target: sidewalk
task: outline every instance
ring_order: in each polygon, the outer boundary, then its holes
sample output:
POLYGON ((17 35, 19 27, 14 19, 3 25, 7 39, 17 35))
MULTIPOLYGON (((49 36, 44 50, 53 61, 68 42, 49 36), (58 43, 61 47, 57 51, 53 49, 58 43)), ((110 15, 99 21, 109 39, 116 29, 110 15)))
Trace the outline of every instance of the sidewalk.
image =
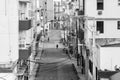
MULTIPOLYGON (((32 74, 30 75, 29 80, 35 80, 35 78, 37 74, 36 75, 38 68, 39 64, 35 63, 31 66, 33 66, 32 74)), ((38 52, 37 57, 36 55, 35 60, 37 60, 41 58, 42 51, 43 49, 44 43, 39 43, 38 52)))
POLYGON ((32 74, 30 75, 29 80, 35 80, 36 73, 38 66, 38 64, 35 64, 33 65, 34 67, 32 71, 32 74))
POLYGON ((86 80, 85 77, 85 75, 81 74, 81 69, 80 68, 82 67, 78 66, 77 65, 77 61, 73 56, 72 58, 71 54, 68 54, 69 58, 70 58, 73 65, 73 67, 77 75, 79 80, 86 80))

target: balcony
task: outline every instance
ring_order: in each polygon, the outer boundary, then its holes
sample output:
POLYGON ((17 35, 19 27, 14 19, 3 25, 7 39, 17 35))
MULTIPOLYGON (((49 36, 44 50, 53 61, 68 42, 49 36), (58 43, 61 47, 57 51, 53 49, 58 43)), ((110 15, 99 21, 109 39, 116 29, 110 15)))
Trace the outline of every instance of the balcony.
POLYGON ((23 75, 25 72, 27 68, 27 65, 21 65, 23 66, 19 66, 17 71, 17 75, 23 75))
POLYGON ((12 73, 15 67, 16 67, 17 61, 13 62, 11 62, 0 64, 0 73, 12 73))
POLYGON ((22 60, 27 60, 31 54, 31 47, 27 48, 29 49, 19 49, 19 59, 22 60))
POLYGON ((19 0, 19 2, 26 2, 27 3, 31 1, 29 0, 19 0))
POLYGON ((26 30, 30 29, 32 27, 31 24, 31 20, 19 20, 19 31, 26 30))

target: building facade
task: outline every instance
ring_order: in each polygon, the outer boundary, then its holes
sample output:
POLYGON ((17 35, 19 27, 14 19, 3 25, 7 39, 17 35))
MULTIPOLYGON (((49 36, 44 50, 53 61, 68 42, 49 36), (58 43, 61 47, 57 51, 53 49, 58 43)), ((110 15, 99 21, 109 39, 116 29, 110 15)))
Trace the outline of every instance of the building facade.
POLYGON ((9 80, 13 80, 17 79, 17 76, 15 75, 17 72, 17 68, 16 64, 17 66, 18 56, 18 27, 19 29, 18 24, 19 24, 18 21, 18 2, 15 0, 1 0, 0 5, 0 18, 1 16, 0 23, 0 46, 1 44, 0 49, 1 53, 0 62, 0 78, 2 79, 9 80))
MULTIPOLYGON (((74 53, 73 53, 76 57, 78 67, 82 67, 79 69, 81 70, 81 74, 85 75, 85 79, 88 80, 97 80, 98 78, 98 71, 100 68, 100 46, 95 44, 95 40, 94 36, 95 38, 93 31, 94 33, 94 29, 89 29, 88 27, 92 25, 93 27, 94 20, 89 20, 86 14, 87 13, 87 9, 86 7, 90 5, 86 4, 90 1, 84 0, 68 0, 68 2, 66 2, 68 5, 67 11, 66 12, 68 16, 69 14, 70 18, 70 23, 71 23, 73 24, 70 24, 69 35, 71 37, 73 50, 74 53), (91 21, 91 24, 89 24, 90 22, 91 21)), ((90 19, 92 18, 91 16, 90 19)))
POLYGON ((17 66, 17 72, 18 80, 24 79, 22 80, 28 80, 29 76, 28 78, 30 71, 30 62, 28 60, 30 59, 32 47, 32 42, 34 39, 33 35, 35 34, 33 32, 34 28, 33 30, 31 15, 30 15, 32 11, 31 9, 31 5, 32 5, 30 0, 19 0, 18 3, 19 5, 18 6, 19 16, 18 14, 19 20, 18 18, 19 22, 19 30, 18 28, 19 32, 19 40, 18 38, 19 44, 19 58, 17 66))
POLYGON ((46 27, 48 30, 54 26, 53 19, 54 21, 54 1, 52 0, 47 0, 47 19, 48 23, 47 21, 47 27, 46 27))
POLYGON ((62 0, 58 0, 60 1, 54 1, 54 27, 57 29, 61 27, 62 17, 64 14, 62 2, 62 0))
MULTIPOLYGON (((119 15, 120 11, 118 10, 120 9, 119 6, 119 1, 111 0, 109 2, 104 0, 92 0, 91 2, 89 1, 85 1, 85 14, 88 18, 89 16, 88 20, 88 24, 89 30, 90 28, 92 32, 93 28, 94 28, 96 41, 99 45, 109 44, 109 42, 120 41, 119 38, 120 38, 119 35, 120 34, 119 27, 119 19, 120 21, 119 15)), ((91 37, 93 36, 89 36, 92 34, 88 33, 91 34, 88 36, 91 37)))
POLYGON ((119 52, 120 46, 117 42, 117 44, 113 44, 105 45, 100 48, 100 69, 102 70, 106 70, 104 69, 108 70, 115 71, 115 67, 119 67, 118 68, 120 67, 119 64, 120 64, 119 61, 119 56, 120 58, 119 52), (107 58, 107 59, 106 60, 106 58, 107 58))
MULTIPOLYGON (((110 42, 119 41, 119 33, 120 35, 119 26, 119 22, 120 18, 119 13, 120 13, 119 8, 120 10, 119 5, 119 1, 117 0, 108 0, 110 1, 102 0, 91 0, 93 1, 85 0, 87 1, 82 1, 83 3, 84 19, 82 19, 86 22, 85 23, 87 30, 86 32, 87 36, 85 37, 88 37, 88 41, 92 41, 92 45, 94 43, 100 45, 100 46, 103 45, 110 44, 110 42)), ((110 59, 110 55, 107 54, 107 52, 108 51, 111 51, 106 49, 111 49, 106 47, 107 48, 103 50, 103 47, 101 47, 100 50, 99 58, 100 62, 99 65, 99 69, 103 69, 104 68, 105 70, 105 65, 102 64, 106 64, 108 63, 110 65, 111 63, 111 67, 109 66, 109 69, 112 68, 113 71, 113 67, 112 62, 109 62, 103 61, 103 57, 105 60, 109 55, 109 60, 113 58, 114 57, 113 55, 110 59), (100 56, 102 55, 106 55, 107 56, 105 59, 105 56, 100 56), (106 50, 107 50, 105 53, 106 53, 106 54, 102 53, 106 50)), ((114 50, 116 48, 110 48, 114 50)), ((115 61, 114 63, 116 63, 115 61)), ((81 4, 80 5, 81 7, 81 4)), ((116 49, 117 51, 117 48, 116 49)))

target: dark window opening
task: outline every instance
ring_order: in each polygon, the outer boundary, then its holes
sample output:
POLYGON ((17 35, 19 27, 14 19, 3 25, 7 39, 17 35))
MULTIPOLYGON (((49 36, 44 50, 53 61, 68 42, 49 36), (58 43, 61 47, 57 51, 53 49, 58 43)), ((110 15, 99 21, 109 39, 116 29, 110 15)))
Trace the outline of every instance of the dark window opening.
POLYGON ((97 10, 103 10, 103 9, 104 3, 103 5, 103 0, 97 0, 97 10))
POLYGON ((74 2, 74 0, 71 0, 71 2, 74 2))
POLYGON ((118 4, 120 7, 120 0, 118 0, 118 4))
POLYGON ((116 28, 120 29, 120 21, 118 21, 117 24, 118 27, 116 28))
POLYGON ((92 75, 93 73, 93 63, 90 59, 89 62, 89 69, 91 73, 92 75))
POLYGON ((99 33, 104 33, 104 22, 102 21, 97 21, 97 28, 96 26, 97 31, 101 32, 99 33))
POLYGON ((120 6, 120 3, 117 4, 120 6))
POLYGON ((19 44, 20 49, 21 48, 24 48, 26 46, 23 44, 19 44))
POLYGON ((47 4, 47 2, 44 3, 47 4))
POLYGON ((98 80, 98 68, 96 66, 96 80, 98 80))
POLYGON ((56 16, 54 16, 55 21, 56 20, 56 16))
POLYGON ((82 68, 82 74, 85 74, 85 60, 82 54, 81 58, 81 62, 82 68))

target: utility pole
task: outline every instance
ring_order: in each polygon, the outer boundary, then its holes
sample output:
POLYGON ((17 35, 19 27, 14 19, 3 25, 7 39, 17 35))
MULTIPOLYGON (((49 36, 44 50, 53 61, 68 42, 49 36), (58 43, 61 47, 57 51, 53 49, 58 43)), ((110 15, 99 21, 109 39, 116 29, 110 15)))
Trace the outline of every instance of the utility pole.
MULTIPOLYGON (((87 26, 88 22, 87 24, 88 19, 89 18, 85 17, 85 0, 82 0, 82 4, 83 8, 82 6, 83 13, 82 11, 83 19, 83 28, 85 29, 84 34, 84 38, 85 44, 84 48, 85 52, 84 50, 85 53, 83 54, 86 54, 86 58, 85 63, 86 67, 85 65, 85 70, 86 80, 89 80, 89 72, 88 74, 89 70, 89 54, 88 41, 88 35, 87 26)), ((80 4, 80 3, 79 2, 79 4, 80 4)))
POLYGON ((76 17, 76 48, 77 60, 77 66, 79 66, 79 60, 78 47, 78 19, 76 17))
POLYGON ((85 64, 86 62, 86 66, 85 71, 86 69, 85 73, 86 71, 86 80, 89 80, 89 73, 88 75, 89 67, 89 54, 88 41, 88 35, 86 26, 87 24, 87 18, 85 18, 85 23, 84 21, 85 26, 84 24, 85 32, 85 49, 86 59, 85 64))

